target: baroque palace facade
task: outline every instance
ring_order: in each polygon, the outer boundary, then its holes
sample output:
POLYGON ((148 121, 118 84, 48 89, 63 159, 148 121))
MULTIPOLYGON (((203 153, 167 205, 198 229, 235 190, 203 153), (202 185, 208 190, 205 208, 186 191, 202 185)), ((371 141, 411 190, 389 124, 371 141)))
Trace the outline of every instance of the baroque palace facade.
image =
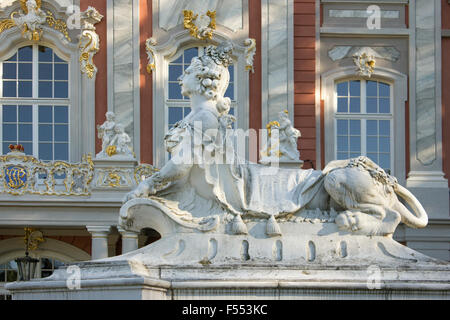
MULTIPOLYGON (((118 228, 119 211, 124 195, 165 163, 169 157, 164 148, 164 132, 190 112, 188 101, 180 93, 178 78, 194 56, 202 55, 206 45, 229 41, 233 43, 235 64, 229 67, 231 83, 225 95, 231 99, 236 128, 259 130, 278 118, 279 112, 286 110, 294 125, 302 134, 297 143, 304 169, 322 169, 332 160, 366 155, 393 175, 419 199, 428 213, 429 223, 425 229, 416 230, 399 227, 394 236, 399 242, 430 256, 449 261, 450 228, 448 176, 450 168, 450 92, 446 89, 450 84, 450 5, 448 0, 339 0, 35 0, 0 0, 0 7, 0 239, 0 295, 6 297, 5 283, 18 280, 15 259, 25 255, 24 234, 28 235, 32 243, 30 255, 40 260, 35 277, 47 277, 61 264, 119 255, 158 240, 158 230, 146 229, 137 234, 118 228), (95 156, 103 149, 97 127, 104 124, 106 112, 113 112, 117 123, 122 124, 132 143, 134 159, 119 160, 95 156)), ((250 154, 250 159, 257 160, 257 154, 250 154)))

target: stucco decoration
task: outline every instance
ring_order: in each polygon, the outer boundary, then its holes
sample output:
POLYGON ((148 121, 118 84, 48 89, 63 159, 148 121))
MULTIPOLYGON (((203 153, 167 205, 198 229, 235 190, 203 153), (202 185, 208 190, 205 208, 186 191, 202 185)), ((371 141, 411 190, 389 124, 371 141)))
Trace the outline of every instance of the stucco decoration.
MULTIPOLYGON (((161 170, 143 181, 125 197, 125 202, 140 197, 139 208, 145 204, 162 212, 173 221, 189 221, 189 227, 201 230, 213 230, 223 223, 230 224, 230 233, 247 234, 246 221, 262 218, 266 223, 265 236, 274 236, 282 234, 278 224, 282 220, 300 216, 306 209, 316 213, 317 219, 321 216, 320 212, 337 212, 333 221, 340 229, 354 234, 376 236, 392 235, 400 221, 412 227, 424 227, 427 223, 427 214, 416 198, 373 162, 365 157, 330 162, 323 171, 275 168, 252 163, 239 156, 228 138, 234 131, 229 128, 230 117, 229 113, 230 101, 224 96, 229 80, 228 66, 232 63, 231 44, 224 43, 217 47, 208 46, 203 56, 194 58, 180 79, 182 94, 189 97, 192 111, 165 134, 166 150, 171 153, 171 158, 161 170), (413 214, 401 203, 397 196, 403 199, 412 208, 413 214)), ((149 218, 140 216, 145 210, 133 210, 132 201, 121 212, 121 224, 126 228, 143 228, 148 226, 138 224, 149 218)))
POLYGON ((355 46, 336 46, 328 51, 328 57, 333 61, 337 61, 346 58, 352 58, 356 55, 360 55, 365 52, 368 55, 373 56, 374 59, 382 59, 393 62, 397 61, 400 57, 400 53, 395 47, 391 47, 387 46, 386 47, 376 46, 367 47, 355 46))
POLYGON ((81 13, 81 21, 82 25, 80 39, 79 43, 80 57, 79 59, 82 73, 87 75, 91 80, 97 72, 97 67, 94 65, 93 58, 95 54, 99 51, 99 37, 95 30, 96 30, 95 25, 101 21, 103 17, 94 7, 89 6, 87 10, 81 13))
POLYGON ((115 122, 116 115, 110 111, 106 113, 106 121, 101 125, 97 125, 98 134, 98 138, 102 140, 102 148, 101 152, 96 155, 96 159, 107 159, 114 156, 115 158, 119 157, 132 158, 134 157, 131 148, 131 140, 128 134, 124 130, 124 126, 115 122))
POLYGON ((354 63, 357 68, 356 70, 359 75, 364 77, 368 77, 370 78, 373 72, 375 67, 376 61, 373 55, 371 55, 365 52, 362 52, 354 55, 353 58, 354 63))
POLYGON ((212 39, 213 32, 216 28, 216 12, 208 10, 205 14, 196 14, 191 10, 183 10, 184 20, 183 22, 184 28, 189 30, 191 36, 197 39, 203 40, 208 39, 212 39))
POLYGON ((154 47, 157 43, 155 39, 154 38, 150 38, 146 40, 146 51, 148 58, 148 63, 146 69, 149 74, 154 70, 156 69, 155 55, 154 51, 155 51, 154 47))
POLYGON ((281 162, 287 161, 298 160, 300 159, 300 154, 297 145, 297 140, 301 135, 300 131, 293 127, 288 114, 287 110, 279 113, 279 117, 278 121, 272 121, 266 125, 268 132, 268 141, 261 153, 262 158, 260 162, 265 163, 273 162, 273 160, 281 162), (273 140, 273 135, 276 131, 277 138, 273 140), (276 143, 272 145, 272 140, 276 143))
POLYGON ((256 40, 252 38, 249 38, 244 41, 244 45, 246 46, 246 57, 245 55, 246 63, 246 67, 245 67, 247 71, 252 71, 250 72, 254 73, 254 68, 253 64, 254 60, 254 56, 256 52, 256 40))

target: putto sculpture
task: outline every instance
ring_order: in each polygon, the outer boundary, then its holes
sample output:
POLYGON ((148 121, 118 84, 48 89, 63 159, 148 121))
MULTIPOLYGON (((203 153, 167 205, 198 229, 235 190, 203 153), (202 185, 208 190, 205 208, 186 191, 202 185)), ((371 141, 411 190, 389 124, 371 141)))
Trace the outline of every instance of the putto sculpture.
POLYGON ((42 35, 42 25, 46 22, 47 18, 47 14, 41 9, 41 0, 29 0, 25 1, 21 1, 22 8, 22 12, 18 13, 18 16, 12 14, 12 19, 16 25, 22 27, 22 36, 28 40, 39 41, 42 35))
MULTIPOLYGON (((275 168, 244 161, 237 156, 229 158, 231 145, 226 139, 229 116, 230 100, 224 96, 229 80, 228 66, 232 63, 232 45, 223 42, 218 47, 208 46, 203 56, 193 58, 191 64, 179 79, 182 94, 190 98, 191 110, 190 114, 171 128, 165 138, 167 151, 171 153, 171 158, 160 171, 140 183, 138 187, 126 196, 125 201, 137 198, 143 198, 173 219, 200 230, 213 230, 218 224, 232 222, 229 231, 234 234, 246 234, 248 230, 243 220, 266 219, 266 235, 271 236, 282 234, 277 222, 282 220, 305 221, 304 212, 313 212, 312 220, 336 223, 339 229, 362 235, 392 235, 400 221, 412 227, 424 227, 428 222, 426 212, 415 197, 369 158, 364 157, 330 162, 323 171, 275 168), (413 209, 412 214, 397 197, 402 198, 413 209), (201 143, 191 145, 199 134, 201 143), (216 160, 207 162, 206 158, 216 160), (190 161, 186 161, 188 154, 190 161)), ((292 126, 286 114, 281 113, 278 127, 284 136, 279 145, 286 156, 297 157, 296 152, 292 152, 299 134, 292 126)), ((128 215, 125 209, 121 218, 124 225, 136 224, 139 219, 128 215)))
POLYGON ((102 148, 101 152, 97 154, 96 158, 108 158, 117 155, 133 158, 133 153, 131 149, 131 140, 128 134, 124 132, 124 128, 122 125, 115 122, 115 114, 110 111, 106 113, 106 121, 101 125, 97 125, 98 134, 98 138, 102 140, 102 148))

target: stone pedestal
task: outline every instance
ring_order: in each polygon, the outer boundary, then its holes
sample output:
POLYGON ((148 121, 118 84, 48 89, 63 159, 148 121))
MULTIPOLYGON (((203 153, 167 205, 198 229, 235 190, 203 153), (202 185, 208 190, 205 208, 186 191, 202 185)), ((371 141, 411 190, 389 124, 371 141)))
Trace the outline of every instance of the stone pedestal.
POLYGON ((300 169, 303 167, 304 161, 300 160, 294 160, 290 161, 286 160, 284 160, 277 162, 273 163, 265 161, 260 161, 260 164, 266 165, 277 166, 280 168, 291 169, 300 169))
POLYGON ((137 163, 136 159, 122 156, 115 156, 117 155, 106 158, 97 158, 93 160, 95 168, 93 182, 93 189, 98 192, 105 191, 105 193, 114 193, 128 191, 132 189, 137 183, 135 176, 135 169, 138 163, 137 163))

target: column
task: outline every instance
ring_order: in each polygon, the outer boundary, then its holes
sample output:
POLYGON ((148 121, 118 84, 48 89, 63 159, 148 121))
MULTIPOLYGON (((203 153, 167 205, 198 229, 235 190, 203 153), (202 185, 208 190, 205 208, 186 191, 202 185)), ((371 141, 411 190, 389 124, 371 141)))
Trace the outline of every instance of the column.
POLYGON ((91 252, 92 260, 107 258, 108 256, 108 237, 110 229, 110 226, 86 226, 87 230, 91 233, 92 237, 92 248, 91 252))
POLYGON ((118 231, 121 233, 122 237, 122 254, 133 251, 138 249, 138 233, 134 232, 127 231, 120 227, 118 227, 118 231))

